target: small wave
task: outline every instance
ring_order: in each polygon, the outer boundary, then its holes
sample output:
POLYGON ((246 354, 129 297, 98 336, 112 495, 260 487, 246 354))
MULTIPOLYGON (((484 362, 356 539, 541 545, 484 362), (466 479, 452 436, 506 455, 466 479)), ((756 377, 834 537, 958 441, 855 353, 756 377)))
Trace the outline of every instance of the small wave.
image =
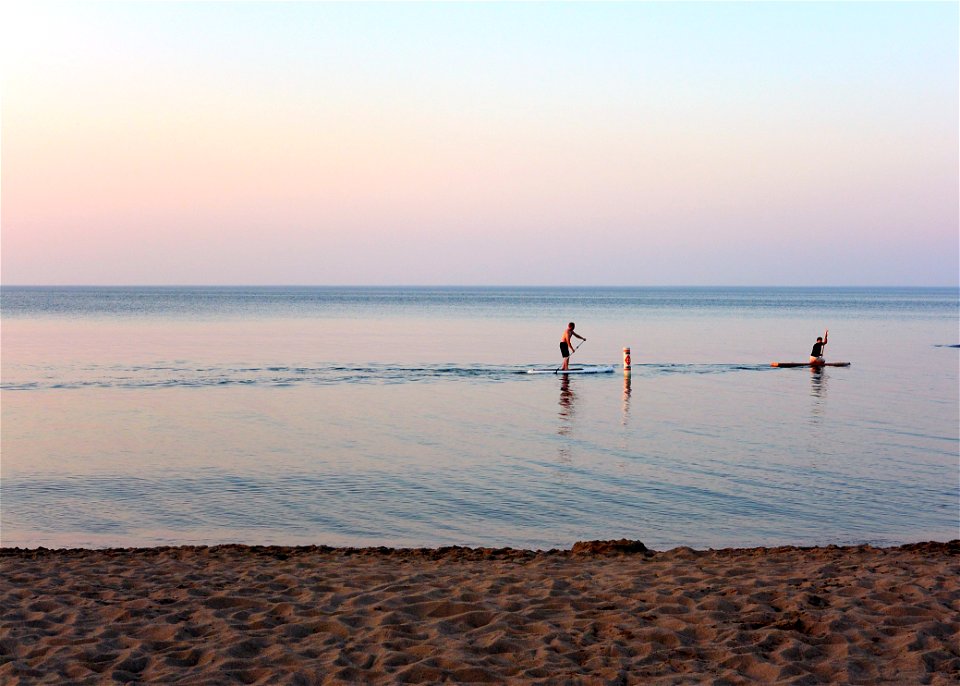
POLYGON ((527 367, 507 366, 467 366, 440 365, 402 366, 382 365, 305 367, 275 365, 260 367, 236 366, 213 367, 165 366, 154 365, 131 367, 89 367, 67 370, 56 379, 9 382, 0 385, 3 390, 14 391, 53 389, 117 388, 134 389, 182 387, 187 388, 237 386, 266 386, 285 387, 301 385, 388 384, 445 380, 503 381, 524 372, 527 367))
POLYGON ((690 364, 668 363, 648 363, 644 364, 632 364, 632 372, 648 373, 652 375, 689 374, 701 375, 706 374, 722 374, 743 371, 769 371, 771 368, 769 364, 716 363, 698 363, 690 364))
MULTIPOLYGON (((7 391, 50 390, 108 388, 133 389, 192 388, 240 386, 260 386, 287 387, 305 385, 344 385, 357 384, 386 385, 448 381, 465 381, 487 383, 524 380, 533 381, 527 372, 531 365, 473 365, 463 366, 447 364, 405 365, 378 364, 313 366, 283 365, 254 366, 236 365, 215 366, 163 365, 152 364, 132 367, 110 366, 73 368, 40 380, 17 381, 0 384, 0 388, 7 391)), ((698 364, 649 363, 633 365, 633 376, 638 377, 654 377, 666 375, 710 375, 749 371, 769 371, 768 365, 702 363, 698 364)))

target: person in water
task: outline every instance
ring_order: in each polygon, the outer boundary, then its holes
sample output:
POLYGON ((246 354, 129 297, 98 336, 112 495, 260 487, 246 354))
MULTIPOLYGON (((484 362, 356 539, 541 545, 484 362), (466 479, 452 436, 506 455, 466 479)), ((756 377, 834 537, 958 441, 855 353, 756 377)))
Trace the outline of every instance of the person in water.
POLYGON ((823 355, 823 348, 827 345, 828 339, 828 329, 822 337, 818 337, 811 351, 810 358, 810 364, 823 364, 825 361, 823 355))
POLYGON ((560 348, 563 359, 561 370, 567 370, 569 365, 569 357, 575 349, 572 340, 573 336, 584 341, 587 339, 574 332, 575 326, 575 322, 570 322, 561 339, 560 348))

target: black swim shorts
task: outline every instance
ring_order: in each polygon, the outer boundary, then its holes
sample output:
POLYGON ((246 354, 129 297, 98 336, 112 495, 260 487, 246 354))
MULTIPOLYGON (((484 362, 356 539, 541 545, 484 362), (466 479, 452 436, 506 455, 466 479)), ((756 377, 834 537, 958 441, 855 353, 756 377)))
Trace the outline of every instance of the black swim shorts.
POLYGON ((559 343, 561 352, 563 358, 566 358, 570 356, 570 352, 567 343, 563 341, 559 343))

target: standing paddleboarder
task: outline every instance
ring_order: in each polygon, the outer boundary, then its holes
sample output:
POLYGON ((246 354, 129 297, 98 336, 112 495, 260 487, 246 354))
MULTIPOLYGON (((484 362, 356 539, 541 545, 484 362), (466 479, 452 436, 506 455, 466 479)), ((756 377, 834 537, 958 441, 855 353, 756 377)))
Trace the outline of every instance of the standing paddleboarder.
POLYGON ((570 322, 567 327, 561 339, 560 348, 563 359, 561 370, 567 370, 569 366, 569 357, 575 349, 572 339, 574 337, 581 339, 583 341, 587 341, 585 338, 574 332, 575 326, 575 322, 570 322))
POLYGON ((810 358, 810 364, 816 364, 814 365, 824 364, 823 349, 827 344, 828 340, 828 330, 826 330, 823 337, 818 337, 811 351, 810 358))

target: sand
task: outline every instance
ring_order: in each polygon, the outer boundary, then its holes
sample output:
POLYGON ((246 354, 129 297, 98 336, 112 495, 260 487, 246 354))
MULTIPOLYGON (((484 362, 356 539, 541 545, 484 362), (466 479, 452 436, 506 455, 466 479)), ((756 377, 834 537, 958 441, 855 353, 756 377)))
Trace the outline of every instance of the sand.
POLYGON ((580 544, 575 550, 542 552, 456 548, 419 550, 253 547, 235 546, 97 550, 0 549, 0 684, 40 683, 323 684, 464 683, 563 684, 955 684, 960 682, 960 541, 887 548, 851 547, 646 551, 641 544, 580 544))

